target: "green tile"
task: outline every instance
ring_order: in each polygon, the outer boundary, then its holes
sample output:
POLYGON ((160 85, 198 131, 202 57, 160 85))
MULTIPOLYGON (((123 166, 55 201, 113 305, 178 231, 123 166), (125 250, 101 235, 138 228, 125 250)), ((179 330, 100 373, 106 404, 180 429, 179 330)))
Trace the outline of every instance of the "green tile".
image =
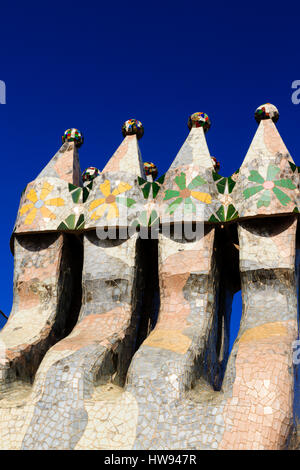
POLYGON ((197 188, 202 185, 208 182, 199 175, 196 177, 189 183, 188 188, 189 189, 191 190, 197 188))
POLYGON ((65 223, 63 222, 61 222, 57 228, 57 230, 69 230, 69 229, 65 223))
POLYGON ((119 196, 117 196, 116 199, 116 201, 129 208, 133 206, 135 204, 135 200, 134 200, 130 198, 119 196))
POLYGON ((225 217, 224 206, 221 206, 216 212, 216 214, 218 217, 220 221, 225 221, 225 217))
POLYGON ((141 186, 147 182, 147 180, 145 180, 142 178, 138 176, 138 184, 141 186))
POLYGON ((165 178, 165 174, 164 174, 157 179, 156 180, 157 183, 162 184, 164 183, 165 178))
POLYGON ((146 200, 149 196, 150 191, 151 187, 151 183, 150 182, 146 182, 145 186, 142 189, 143 195, 146 200))
POLYGON ((83 203, 85 203, 88 198, 90 192, 88 188, 89 187, 83 187, 83 203))
POLYGON ((228 192, 231 193, 236 184, 236 182, 230 177, 228 177, 228 192))
POLYGON ((273 192, 282 205, 286 206, 291 200, 292 199, 288 196, 282 191, 276 187, 274 187, 273 190, 273 192))
POLYGON ((84 218, 84 214, 81 214, 79 217, 77 222, 76 225, 75 229, 78 230, 80 230, 84 228, 85 222, 84 218))
POLYGON ((257 207, 259 208, 263 206, 267 207, 270 205, 271 199, 271 191, 269 190, 265 190, 262 194, 257 203, 257 207))
POLYGON ((182 198, 178 198, 170 204, 166 209, 166 212, 170 213, 168 214, 173 214, 174 212, 181 203, 182 203, 183 199, 182 198))
POLYGON ((179 196, 180 192, 175 190, 167 190, 166 189, 165 194, 164 200, 168 200, 173 198, 179 196))
POLYGON ((154 210, 153 210, 150 215, 148 223, 148 226, 151 226, 155 224, 159 224, 159 220, 158 213, 154 210))
POLYGON ((181 172, 182 173, 178 176, 176 176, 174 180, 175 182, 178 186, 180 190, 186 189, 186 177, 185 173, 181 172))
POLYGON ((258 185, 260 186, 255 186, 245 189, 243 192, 245 199, 247 199, 257 193, 263 190, 264 189, 262 185, 258 185))
POLYGON ((72 197, 74 203, 78 203, 81 195, 82 193, 82 188, 79 188, 75 190, 71 193, 72 197))
POLYGON ((293 172, 295 172, 297 168, 297 166, 293 163, 289 161, 289 164, 293 172))
POLYGON ((213 171, 212 173, 214 181, 217 181, 223 178, 223 176, 222 176, 217 173, 213 171))
POLYGON ((260 174, 259 172, 255 170, 251 170, 250 172, 250 176, 248 178, 249 181, 258 183, 263 184, 265 180, 264 179, 260 174))
POLYGON ((152 194, 154 199, 155 199, 157 195, 160 190, 160 186, 155 182, 153 182, 152 185, 152 194))
POLYGON ((275 181, 274 180, 274 184, 277 186, 278 186, 290 189, 296 189, 296 186, 292 183, 291 179, 283 179, 275 181))
POLYGON ((219 223, 219 220, 214 216, 216 215, 211 215, 211 217, 209 219, 210 222, 219 223))
POLYGON ((238 217, 238 213, 234 205, 230 204, 228 207, 226 217, 226 221, 232 220, 238 217))
POLYGON ((217 183, 217 188, 219 193, 224 194, 227 180, 227 178, 224 178, 217 183))
POLYGON ((78 188, 79 187, 70 183, 68 185, 69 192, 71 192, 78 188))
POLYGON ((196 211, 196 207, 194 203, 193 202, 190 197, 189 197, 185 199, 184 204, 184 210, 188 213, 195 213, 196 211))
POLYGON ((270 164, 267 171, 267 175, 266 180, 268 181, 273 180, 280 170, 280 168, 271 164, 270 164))
POLYGON ((65 222, 65 223, 69 229, 75 229, 75 214, 72 214, 70 215, 66 218, 64 222, 65 222))

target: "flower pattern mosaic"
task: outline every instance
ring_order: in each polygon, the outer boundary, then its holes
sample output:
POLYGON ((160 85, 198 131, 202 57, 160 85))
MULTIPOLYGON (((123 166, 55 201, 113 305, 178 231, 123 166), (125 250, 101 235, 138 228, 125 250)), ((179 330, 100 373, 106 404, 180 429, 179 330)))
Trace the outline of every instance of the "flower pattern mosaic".
POLYGON ((206 204, 210 204, 212 199, 210 194, 196 190, 201 186, 207 182, 199 175, 192 179, 192 180, 187 186, 186 179, 186 175, 183 171, 181 174, 175 177, 174 181, 178 189, 166 190, 165 192, 164 201, 174 199, 168 206, 166 210, 169 214, 173 214, 178 207, 182 204, 184 204, 184 210, 188 213, 196 213, 196 206, 193 200, 199 201, 206 204))
POLYGON ((50 210, 48 206, 52 207, 56 207, 63 206, 65 203, 64 199, 58 197, 50 199, 46 199, 50 194, 55 187, 45 181, 39 195, 37 193, 35 189, 30 189, 26 196, 26 200, 31 201, 22 205, 22 206, 19 212, 20 216, 27 214, 24 223, 26 225, 31 225, 39 210, 44 218, 49 219, 56 219, 56 216, 54 212, 50 210))
POLYGON ((102 217, 107 210, 106 219, 108 220, 119 217, 119 210, 118 205, 122 204, 128 207, 132 207, 135 203, 135 200, 127 197, 119 196, 132 188, 132 186, 124 182, 120 182, 115 189, 111 190, 111 184, 109 180, 105 180, 100 186, 100 190, 105 197, 93 200, 89 205, 89 211, 92 212, 91 219, 96 220, 102 217))
POLYGON ((263 178, 259 172, 255 170, 251 170, 248 179, 250 182, 257 183, 257 185, 248 188, 243 191, 245 199, 247 199, 262 191, 263 191, 260 197, 257 202, 257 207, 259 208, 263 206, 268 207, 271 202, 272 192, 278 200, 285 207, 292 199, 283 191, 279 188, 296 189, 296 187, 293 183, 291 179, 287 178, 278 179, 276 178, 279 172, 280 172, 280 168, 272 164, 271 163, 268 167, 266 179, 263 178))
MULTIPOLYGON (((170 171, 154 181, 149 181, 144 177, 144 173, 156 177, 157 167, 151 162, 142 162, 137 142, 129 148, 129 144, 135 140, 125 140, 110 161, 117 163, 109 168, 117 168, 130 152, 132 163, 137 162, 129 179, 126 169, 119 172, 121 177, 109 176, 111 169, 107 169, 102 173, 95 167, 89 167, 82 173, 83 187, 79 185, 80 177, 57 190, 52 198, 45 196, 47 189, 56 186, 52 179, 52 167, 48 169, 51 183, 45 182, 41 191, 41 183, 26 194, 22 196, 22 206, 18 214, 22 219, 16 229, 17 233, 21 231, 47 231, 47 225, 50 229, 65 230, 83 230, 84 226, 82 216, 85 220, 86 228, 90 229, 96 226, 96 221, 102 218, 108 220, 118 218, 120 205, 134 209, 129 212, 128 227, 146 212, 149 219, 151 211, 156 210, 163 224, 164 215, 171 215, 182 205, 186 214, 195 214, 198 202, 205 204, 205 222, 217 223, 235 220, 239 218, 255 216, 256 212, 261 214, 262 208, 268 208, 268 215, 273 211, 273 200, 278 201, 286 213, 298 212, 297 199, 290 204, 292 198, 291 191, 295 190, 299 173, 298 168, 289 157, 289 166, 295 176, 291 177, 284 163, 280 164, 280 157, 272 158, 268 168, 261 165, 257 166, 257 156, 251 157, 251 161, 247 158, 241 175, 238 170, 227 178, 219 174, 219 162, 207 152, 205 134, 199 134, 198 148, 203 158, 203 167, 197 165, 190 171, 200 154, 186 146, 180 154, 183 158, 174 175, 170 171), (214 171, 208 166, 207 154, 214 164, 214 171), (65 204, 65 210, 55 211, 55 205, 58 207, 65 204), (277 175, 282 167, 282 178, 277 175), (50 223, 56 219, 55 227, 50 223), (185 163, 191 168, 185 170, 185 163), (200 189, 205 183, 205 191, 200 189)), ((277 108, 267 102, 256 110, 256 117, 259 117, 260 129, 266 129, 273 139, 277 140, 274 122, 279 114, 277 108), (269 123, 274 127, 269 129, 269 123)), ((139 139, 143 132, 142 122, 130 118, 124 124, 122 130, 124 136, 137 134, 139 139)), ((189 117, 189 125, 190 129, 202 127, 206 130, 210 127, 209 117, 204 113, 195 113, 189 117)), ((84 138, 77 129, 69 129, 64 134, 63 141, 75 141, 77 147, 84 138)), ((255 155, 255 150, 259 145, 261 155, 268 155, 268 144, 263 139, 261 130, 251 151, 255 155)), ((62 174, 67 174, 64 165, 72 162, 65 158, 65 163, 60 163, 62 174)), ((73 171, 80 171, 78 158, 77 164, 70 169, 69 174, 73 171)), ((57 154, 62 161, 63 154, 57 154)), ((124 218, 121 223, 126 223, 124 218)))

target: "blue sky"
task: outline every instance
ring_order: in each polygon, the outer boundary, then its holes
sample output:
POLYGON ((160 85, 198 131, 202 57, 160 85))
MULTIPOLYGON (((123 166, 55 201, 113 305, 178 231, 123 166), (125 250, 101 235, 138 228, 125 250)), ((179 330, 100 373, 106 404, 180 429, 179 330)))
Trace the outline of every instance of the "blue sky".
MULTIPOLYGON (((0 250, 2 262, 0 266, 1 299, 0 309, 9 314, 12 304, 13 258, 9 250, 9 239, 14 223, 21 193, 28 182, 34 179, 61 145, 61 136, 65 129, 76 126, 85 135, 85 143, 80 150, 81 168, 95 166, 101 169, 122 140, 121 125, 128 118, 137 118, 143 122, 146 131, 140 145, 144 161, 150 160, 157 164, 161 174, 167 170, 187 135, 187 119, 192 112, 205 111, 213 123, 206 137, 211 153, 221 162, 221 174, 230 175, 240 166, 257 127, 253 116, 257 106, 266 102, 275 103, 280 113, 278 128, 295 161, 299 150, 300 107, 291 102, 291 82, 300 78, 299 63, 299 19, 300 7, 294 3, 256 2, 197 2, 193 1, 93 2, 84 2, 7 2, 1 5, 0 52, 0 80, 5 81, 7 89, 7 105, 0 105, 0 127, 3 199, 1 213, 0 250)), ((241 300, 235 300, 233 325, 236 331, 241 307, 241 300)))

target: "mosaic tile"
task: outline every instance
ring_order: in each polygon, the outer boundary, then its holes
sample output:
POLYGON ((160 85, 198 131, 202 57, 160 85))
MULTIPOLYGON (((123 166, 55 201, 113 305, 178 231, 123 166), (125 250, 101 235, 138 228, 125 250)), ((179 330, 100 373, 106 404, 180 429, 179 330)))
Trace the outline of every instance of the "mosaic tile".
POLYGON ((280 112, 269 102, 256 109, 255 116, 259 126, 240 169, 227 178, 219 174, 216 159, 210 155, 205 136, 212 123, 206 113, 193 113, 188 122, 190 132, 166 174, 155 180, 157 169, 150 161, 143 164, 138 143, 144 132, 141 122, 130 118, 122 127, 123 141, 101 172, 95 167, 88 167, 81 176, 78 152, 84 137, 75 129, 66 130, 63 145, 33 182, 29 183, 23 193, 11 242, 15 258, 13 307, 8 321, 0 334, 0 449, 36 449, 159 450, 241 449, 278 450, 300 448, 300 387, 298 366, 294 363, 294 342, 299 338, 297 298, 300 260, 296 234, 299 209, 299 169, 293 161, 275 126, 280 112), (232 298, 241 284, 243 308, 239 331, 229 356, 229 330, 232 298), (171 228, 168 234, 163 228, 195 221, 203 221, 203 231, 190 240, 185 234, 178 240, 171 228), (98 229, 133 228, 123 239, 117 231, 116 239, 101 239, 98 229), (141 240, 140 235, 153 229, 155 240, 141 240))

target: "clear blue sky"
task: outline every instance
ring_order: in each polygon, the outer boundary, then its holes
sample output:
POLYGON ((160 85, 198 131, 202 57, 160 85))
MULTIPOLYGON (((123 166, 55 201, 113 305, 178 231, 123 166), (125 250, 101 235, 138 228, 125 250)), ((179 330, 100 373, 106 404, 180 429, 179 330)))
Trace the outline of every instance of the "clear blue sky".
MULTIPOLYGON (((80 150, 81 168, 96 166, 101 169, 122 140, 121 125, 126 119, 134 117, 144 122, 145 134, 140 144, 144 161, 149 160, 157 164, 161 174, 167 170, 187 135, 187 118, 192 112, 205 111, 210 117, 213 124, 206 137, 212 154, 221 162, 221 174, 230 175, 240 166, 257 126, 253 116, 257 106, 269 101, 279 108, 280 116, 278 127, 295 161, 299 151, 300 107, 291 103, 291 82, 300 78, 299 61, 299 39, 300 7, 294 2, 233 2, 183 1, 86 2, 6 2, 1 4, 0 51, 0 79, 5 81, 7 88, 7 105, 0 105, 0 128, 3 198, 1 212, 0 253, 1 310, 9 314, 12 304, 13 258, 9 250, 9 240, 15 219, 21 192, 29 181, 33 180, 61 145, 61 135, 66 128, 75 127, 83 132, 86 142, 80 150)), ((242 302, 236 300, 233 325, 236 330, 242 302)))

